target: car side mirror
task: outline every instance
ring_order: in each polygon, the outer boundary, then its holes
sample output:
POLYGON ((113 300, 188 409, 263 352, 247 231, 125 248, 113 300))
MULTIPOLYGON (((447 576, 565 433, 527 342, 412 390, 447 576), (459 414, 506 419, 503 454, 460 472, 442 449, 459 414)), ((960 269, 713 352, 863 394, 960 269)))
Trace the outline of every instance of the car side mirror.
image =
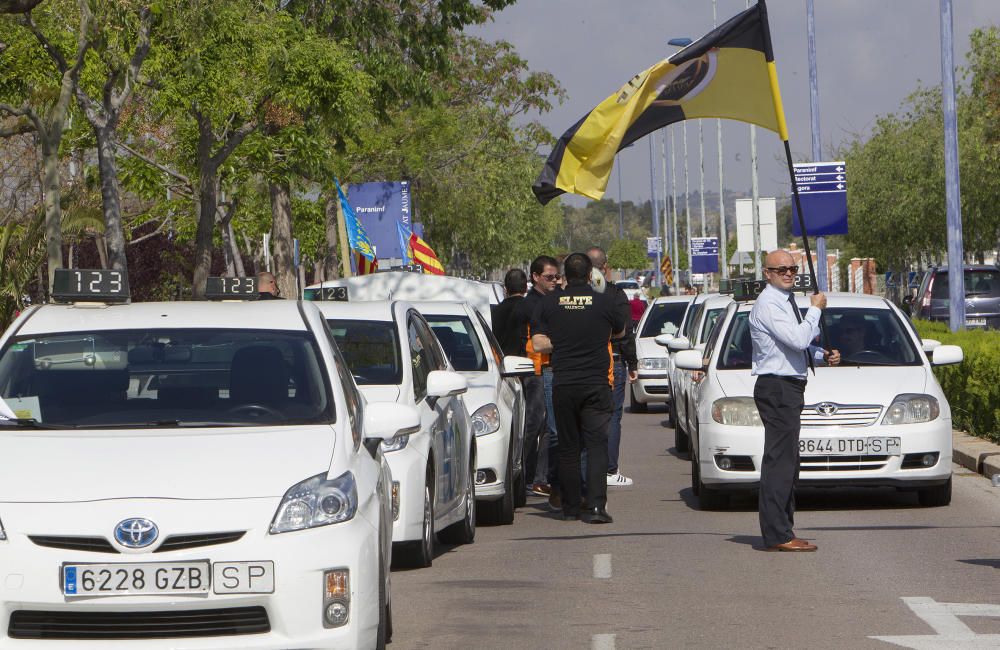
POLYGON ((452 371, 446 371, 436 370, 429 373, 427 380, 426 392, 428 397, 437 398, 456 396, 467 392, 468 388, 467 380, 459 373, 452 371))
POLYGON ((950 365, 960 363, 964 360, 964 353, 961 347, 954 345, 940 345, 933 349, 931 363, 936 366, 945 365, 950 365))
POLYGON ((940 341, 932 339, 922 339, 922 348, 925 353, 929 353, 933 352, 936 348, 942 345, 940 341))
POLYGON ((688 370, 703 370, 703 360, 701 351, 695 350, 682 350, 677 352, 674 359, 674 363, 677 368, 688 370))
POLYGON ((502 363, 501 374, 504 377, 524 377, 533 376, 535 372, 534 364, 532 360, 526 357, 512 355, 503 357, 502 363))
POLYGON ((671 341, 672 341, 677 337, 673 334, 660 334, 653 339, 656 344, 664 347, 668 347, 671 341))
POLYGON ((690 345, 689 340, 685 337, 676 337, 668 343, 668 349, 672 352, 677 352, 689 349, 690 345))
POLYGON ((376 456, 379 445, 384 441, 389 441, 401 436, 414 434, 420 432, 420 414, 418 410, 411 406, 394 402, 372 402, 367 404, 364 413, 364 444, 372 455, 376 456))

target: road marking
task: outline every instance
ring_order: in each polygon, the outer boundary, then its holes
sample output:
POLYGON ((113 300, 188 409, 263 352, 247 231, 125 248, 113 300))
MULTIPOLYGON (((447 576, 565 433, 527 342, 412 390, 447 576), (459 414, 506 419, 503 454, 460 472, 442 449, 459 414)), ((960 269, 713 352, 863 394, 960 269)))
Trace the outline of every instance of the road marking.
POLYGON ((599 579, 610 579, 612 575, 611 554, 595 554, 593 557, 593 577, 599 579))
POLYGON ((972 616, 1000 618, 1000 605, 963 603, 939 603, 929 597, 902 597, 903 601, 913 612, 933 629, 936 634, 932 635, 886 636, 870 636, 870 638, 917 650, 932 650, 948 648, 1000 648, 1000 634, 977 634, 957 617, 962 616, 972 616))
POLYGON ((615 650, 615 644, 616 634, 597 634, 592 636, 591 650, 615 650))

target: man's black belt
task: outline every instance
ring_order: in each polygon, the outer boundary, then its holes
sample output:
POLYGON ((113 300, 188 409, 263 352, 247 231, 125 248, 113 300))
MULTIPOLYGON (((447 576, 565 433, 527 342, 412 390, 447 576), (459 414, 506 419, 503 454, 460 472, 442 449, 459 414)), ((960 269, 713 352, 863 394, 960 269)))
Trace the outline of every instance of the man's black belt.
POLYGON ((787 376, 772 374, 762 374, 757 377, 764 378, 771 378, 789 382, 801 386, 805 386, 807 382, 806 379, 798 377, 792 376, 787 376))

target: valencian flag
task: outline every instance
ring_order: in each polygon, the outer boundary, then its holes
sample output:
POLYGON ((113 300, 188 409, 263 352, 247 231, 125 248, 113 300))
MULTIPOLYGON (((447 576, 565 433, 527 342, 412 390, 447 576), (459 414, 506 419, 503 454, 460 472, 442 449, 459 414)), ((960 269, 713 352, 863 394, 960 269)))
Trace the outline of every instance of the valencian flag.
POLYGON ((353 209, 350 205, 337 180, 335 179, 336 187, 343 214, 348 237, 349 246, 356 255, 355 263, 357 275, 362 275, 375 272, 378 267, 378 261, 372 244, 363 226, 358 219, 353 209))
POLYGON ((415 233, 411 233, 409 243, 411 262, 422 266, 424 273, 428 273, 438 275, 444 275, 445 271, 441 263, 434 252, 426 242, 415 233))
POLYGON ((761 2, 737 15, 677 53, 640 73, 575 124, 559 139, 532 189, 543 205, 566 191, 596 199, 603 198, 617 151, 663 126, 693 118, 727 118, 752 123, 777 132, 787 142, 787 134, 778 86, 765 5, 761 2))
POLYGON ((410 239, 412 233, 409 227, 400 221, 397 221, 397 232, 403 265, 411 264, 410 239))

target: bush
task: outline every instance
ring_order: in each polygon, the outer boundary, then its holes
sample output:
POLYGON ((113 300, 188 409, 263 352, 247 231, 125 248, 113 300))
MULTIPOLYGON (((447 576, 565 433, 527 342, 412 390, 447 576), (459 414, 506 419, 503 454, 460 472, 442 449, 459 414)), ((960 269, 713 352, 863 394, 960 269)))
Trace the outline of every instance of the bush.
POLYGON ((945 344, 959 345, 964 351, 964 361, 960 364, 933 368, 951 407, 953 419, 953 427, 996 442, 1000 442, 1000 331, 984 330, 964 330, 953 334, 945 323, 915 320, 914 324, 921 337, 938 340, 945 344))

